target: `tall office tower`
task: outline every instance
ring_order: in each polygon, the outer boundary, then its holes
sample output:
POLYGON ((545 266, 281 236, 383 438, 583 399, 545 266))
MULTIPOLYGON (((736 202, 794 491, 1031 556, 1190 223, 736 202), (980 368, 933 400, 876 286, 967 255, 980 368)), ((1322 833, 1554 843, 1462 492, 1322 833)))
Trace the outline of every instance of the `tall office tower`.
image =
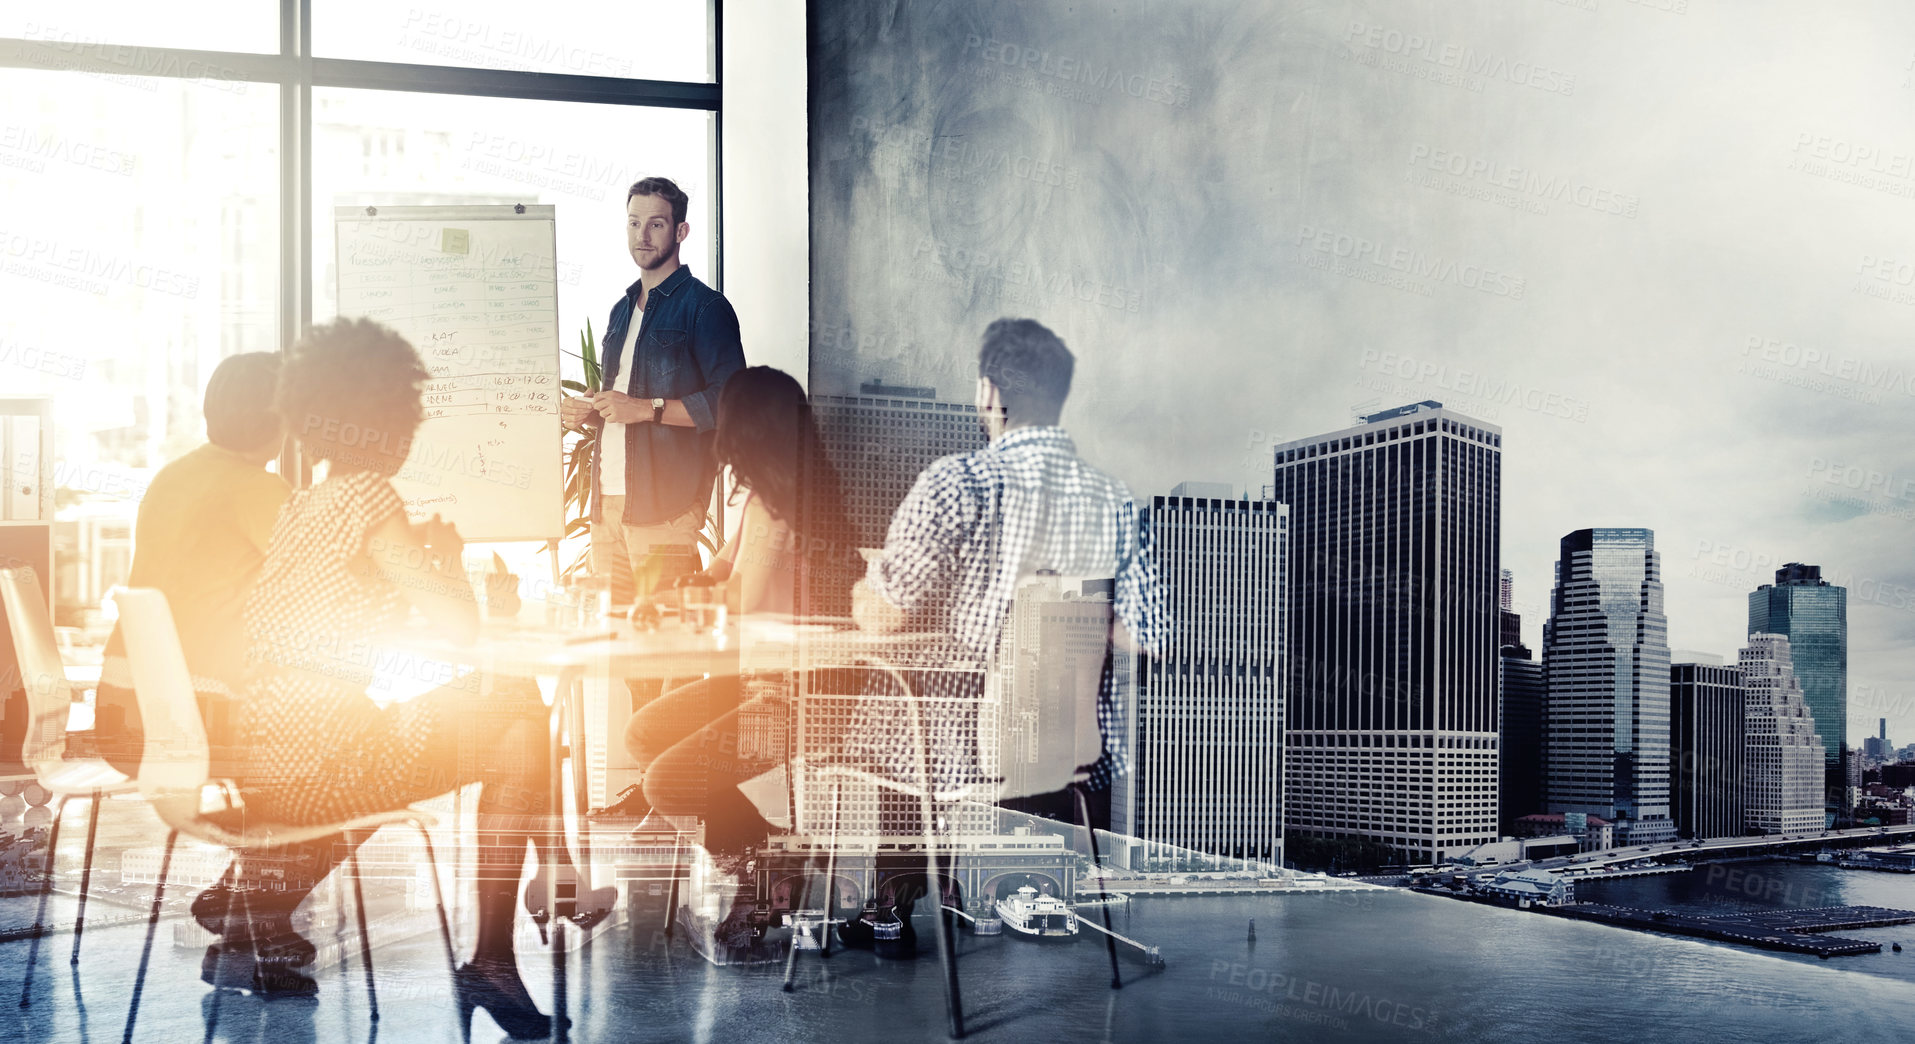
POLYGON ((1826 825, 1823 806, 1823 742, 1794 671, 1791 642, 1785 635, 1751 633, 1748 646, 1739 652, 1746 698, 1746 740, 1743 766, 1745 823, 1750 830, 1767 834, 1821 831, 1826 825))
POLYGON ((1236 499, 1227 487, 1206 488, 1187 483, 1153 499, 1146 512, 1154 557, 1174 629, 1161 655, 1136 657, 1134 710, 1129 715, 1133 772, 1116 780, 1112 795, 1113 829, 1151 845, 1176 846, 1209 853, 1280 863, 1283 857, 1283 807, 1285 645, 1283 625, 1289 514, 1282 503, 1236 499))
POLYGON ((1743 764, 1746 724, 1745 697, 1740 666, 1723 666, 1719 657, 1689 657, 1694 661, 1672 663, 1670 678, 1672 807, 1678 835, 1687 838, 1740 837, 1744 831, 1743 764))
POLYGON ((1886 759, 1891 755, 1892 749, 1886 735, 1886 718, 1878 719, 1879 735, 1875 737, 1865 737, 1862 751, 1865 757, 1877 759, 1886 759))
POLYGON ((1602 528, 1577 530, 1562 538, 1543 645, 1547 691, 1545 710, 1548 812, 1597 815, 1615 823, 1619 844, 1646 844, 1675 838, 1675 825, 1670 816, 1669 652, 1660 565, 1651 529, 1602 528))
POLYGON ((1394 847, 1407 861, 1433 862, 1497 838, 1500 489, 1501 431, 1429 401, 1370 415, 1355 427, 1275 447, 1275 499, 1289 505, 1291 524, 1285 811, 1287 838, 1293 848, 1298 834, 1368 839, 1394 847))
POLYGON ((815 395, 811 407, 826 453, 839 472, 851 533, 823 535, 827 539, 860 547, 881 547, 893 514, 924 468, 941 456, 978 450, 987 444, 972 404, 938 401, 932 388, 891 386, 876 381, 863 383, 860 396, 815 395))
POLYGON ((1820 566, 1789 563, 1776 571, 1774 585, 1763 585, 1749 595, 1749 634, 1780 634, 1789 637, 1797 678, 1824 746, 1825 810, 1831 824, 1854 806, 1846 775, 1847 723, 1846 588, 1823 581, 1820 566))
POLYGON ((1504 834, 1513 833, 1516 819, 1542 812, 1545 807, 1545 759, 1546 739, 1543 727, 1543 708, 1546 691, 1542 664, 1531 659, 1529 649, 1505 647, 1500 657, 1501 705, 1500 744, 1501 762, 1499 816, 1504 834))

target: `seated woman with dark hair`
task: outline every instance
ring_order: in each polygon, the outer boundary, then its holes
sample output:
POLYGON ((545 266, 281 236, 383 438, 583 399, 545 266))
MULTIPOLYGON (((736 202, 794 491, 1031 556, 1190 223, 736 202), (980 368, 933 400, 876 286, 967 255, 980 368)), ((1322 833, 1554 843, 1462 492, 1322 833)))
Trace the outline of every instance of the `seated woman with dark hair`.
POLYGON ((253 666, 239 727, 251 760, 242 780, 247 816, 302 826, 390 810, 476 781, 480 864, 476 953, 456 974, 461 1011, 482 1006, 513 1037, 543 1036, 551 1029, 519 978, 512 947, 512 920, 527 844, 554 836, 541 821, 548 804, 547 712, 534 684, 474 674, 416 698, 381 708, 366 693, 373 679, 368 647, 417 608, 439 631, 469 642, 478 634, 478 614, 461 558, 463 544, 455 528, 437 518, 412 526, 389 479, 400 470, 422 416, 421 387, 429 376, 414 348, 393 331, 367 320, 341 320, 321 326, 287 353, 278 388, 278 409, 307 454, 327 466, 326 479, 291 496, 273 531, 269 552, 245 612, 253 666))
MULTIPOLYGON (((718 401, 715 452, 746 494, 737 535, 715 556, 709 569, 689 583, 721 583, 730 613, 843 618, 850 609, 850 588, 864 568, 861 557, 845 541, 849 535, 837 473, 825 455, 803 390, 789 374, 759 365, 729 377, 718 401)), ((737 785, 764 769, 737 743, 740 711, 763 710, 770 697, 742 700, 745 687, 738 674, 716 674, 670 690, 638 710, 629 721, 624 742, 643 773, 642 794, 631 792, 620 810, 631 814, 648 806, 665 815, 703 816, 706 847, 723 872, 735 873, 751 847, 762 844, 772 828, 737 785)))

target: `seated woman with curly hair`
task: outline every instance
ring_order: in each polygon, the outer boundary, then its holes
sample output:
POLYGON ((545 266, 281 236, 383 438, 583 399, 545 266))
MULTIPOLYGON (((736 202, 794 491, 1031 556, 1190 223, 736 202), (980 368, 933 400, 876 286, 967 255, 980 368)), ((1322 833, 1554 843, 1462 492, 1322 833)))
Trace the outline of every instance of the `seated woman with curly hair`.
POLYGON ((390 479, 400 471, 423 415, 420 389, 429 376, 416 350, 396 333, 370 320, 340 320, 320 326, 286 354, 278 386, 277 410, 309 458, 326 463, 326 479, 292 495, 276 521, 263 569, 245 610, 253 668, 239 728, 251 761, 243 779, 247 815, 297 825, 324 823, 397 808, 476 781, 480 862, 476 953, 456 974, 461 1011, 483 1006, 512 1037, 542 1037, 551 1029, 519 978, 512 947, 512 919, 528 842, 543 842, 549 771, 545 708, 532 682, 490 678, 478 672, 410 700, 380 707, 366 694, 374 676, 369 647, 416 608, 441 632, 469 642, 478 635, 478 612, 461 560, 462 542, 455 528, 437 518, 412 526, 390 479))

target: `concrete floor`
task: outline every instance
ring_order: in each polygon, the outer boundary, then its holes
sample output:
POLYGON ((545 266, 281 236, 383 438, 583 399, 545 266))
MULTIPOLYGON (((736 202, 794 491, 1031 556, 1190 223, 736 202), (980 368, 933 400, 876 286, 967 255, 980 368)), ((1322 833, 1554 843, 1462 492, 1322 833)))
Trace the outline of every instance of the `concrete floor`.
MULTIPOLYGON (((612 918, 566 956, 573 1039, 591 1041, 779 1041, 940 1040, 946 1036, 943 986, 929 916, 918 916, 921 958, 913 962, 880 961, 867 951, 840 952, 827 962, 803 953, 792 993, 781 990, 783 966, 713 968, 665 927, 664 898, 640 885, 612 918)), ((355 931, 336 931, 330 890, 316 892, 317 921, 303 926, 322 951, 315 974, 322 987, 317 999, 263 1001, 241 993, 224 992, 215 1014, 214 993, 197 977, 206 936, 184 915, 184 902, 166 903, 138 1008, 136 1041, 266 1042, 370 1041, 451 1042, 460 1039, 450 978, 430 907, 407 909, 402 882, 368 880, 380 1021, 372 1022, 355 931)), ((144 805, 130 798, 105 803, 80 964, 67 963, 86 815, 84 801, 69 808, 60 843, 57 885, 46 921, 56 930, 41 941, 30 1005, 15 1007, 31 947, 25 938, 0 943, 0 1041, 88 1042, 119 1041, 127 1022, 152 889, 120 880, 120 852, 157 845, 165 835, 144 805)), ((1068 1004, 1014 988, 1039 947, 960 936, 972 1035, 979 1040, 1105 1039, 1118 1014, 1100 947, 1076 946, 1067 956, 1076 988, 1068 1004)), ((552 1011, 553 962, 527 918, 520 917, 521 972, 543 1011, 552 1011)), ((33 897, 0 897, 0 931, 33 923, 33 897)), ((482 1011, 474 1017, 473 1040, 503 1040, 501 1032, 482 1011)), ((471 925, 455 910, 455 948, 462 960, 470 947, 471 925)), ((188 900, 205 880, 170 882, 168 899, 188 900)), ((448 828, 434 833, 442 861, 458 850, 448 828)), ((1149 1005, 1147 979, 1122 995, 1128 1005, 1149 1005)), ((1047 953, 1041 971, 1058 963, 1047 953)))

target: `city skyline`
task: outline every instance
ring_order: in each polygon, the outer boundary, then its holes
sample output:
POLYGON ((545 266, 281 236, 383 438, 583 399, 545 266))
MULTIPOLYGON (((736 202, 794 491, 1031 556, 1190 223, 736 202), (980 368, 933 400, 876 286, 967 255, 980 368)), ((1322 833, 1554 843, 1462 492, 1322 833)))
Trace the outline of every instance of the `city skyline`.
POLYGON ((1526 645, 1537 646, 1556 538, 1579 527, 1650 526, 1660 537, 1672 644, 1732 657, 1746 639, 1746 595, 1787 561, 1815 562, 1850 590, 1852 734, 1887 716, 1893 732, 1915 736, 1915 561, 1905 552, 1915 515, 1915 369, 1905 348, 1911 296, 1906 244, 1915 234, 1906 149, 1909 11, 1881 7, 1853 19, 1795 5, 1759 2, 1674 13, 1643 4, 1543 4, 1511 9, 1416 3, 1400 14, 1199 4, 1217 17, 1185 16, 1182 6, 1105 16, 1079 7, 1023 11, 1006 38, 1060 55, 1115 56, 1183 72, 1195 89, 1188 110, 1114 98, 1079 105, 979 75, 1001 70, 928 13, 885 31, 864 24, 814 116, 813 213, 811 319, 834 336, 811 353, 812 388, 847 395, 872 374, 959 390, 975 377, 967 349, 997 315, 1028 315, 1055 329, 1081 360, 1063 420, 1085 456, 1136 489, 1163 489, 1190 476, 1261 490, 1271 445, 1346 426, 1350 414, 1429 398, 1501 428, 1506 436, 1503 565, 1515 572, 1526 645), (1571 96, 1490 81, 1480 91, 1417 76, 1449 69, 1387 48, 1403 34, 1579 73, 1571 96), (938 146, 949 139, 977 152, 1055 161, 1072 177, 1055 187, 968 167, 938 146), (1487 271, 1502 283, 1459 285, 1487 271))

